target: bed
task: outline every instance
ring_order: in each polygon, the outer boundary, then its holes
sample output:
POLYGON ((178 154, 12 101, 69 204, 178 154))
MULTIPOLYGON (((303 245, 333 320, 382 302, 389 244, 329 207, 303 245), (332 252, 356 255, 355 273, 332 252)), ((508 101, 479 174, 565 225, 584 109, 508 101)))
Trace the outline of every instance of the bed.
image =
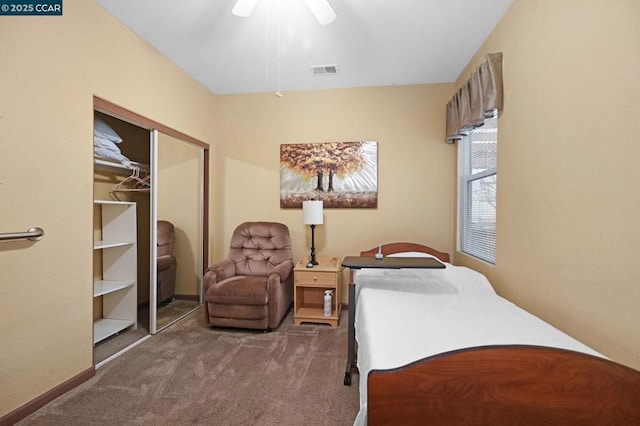
POLYGON ((362 252, 360 256, 372 256, 380 250, 385 256, 415 257, 434 256, 444 264, 444 269, 358 269, 353 276, 356 297, 349 303, 355 305, 355 339, 357 343, 357 369, 360 375, 360 410, 355 425, 419 424, 450 425, 488 424, 495 425, 536 424, 587 425, 640 424, 640 372, 608 360, 604 356, 498 295, 484 276, 470 269, 449 264, 448 255, 418 244, 395 243, 362 252))

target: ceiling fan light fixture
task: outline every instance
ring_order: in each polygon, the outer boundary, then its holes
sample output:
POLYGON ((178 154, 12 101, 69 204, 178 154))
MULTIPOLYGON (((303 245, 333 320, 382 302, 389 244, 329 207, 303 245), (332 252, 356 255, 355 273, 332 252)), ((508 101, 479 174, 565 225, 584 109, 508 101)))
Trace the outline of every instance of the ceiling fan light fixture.
POLYGON ((250 16, 257 3, 258 0, 238 0, 234 6, 232 10, 232 14, 239 17, 246 17, 250 16))
POLYGON ((318 21, 321 25, 325 25, 329 24, 335 20, 337 16, 334 10, 329 3, 328 0, 306 0, 307 5, 318 21))

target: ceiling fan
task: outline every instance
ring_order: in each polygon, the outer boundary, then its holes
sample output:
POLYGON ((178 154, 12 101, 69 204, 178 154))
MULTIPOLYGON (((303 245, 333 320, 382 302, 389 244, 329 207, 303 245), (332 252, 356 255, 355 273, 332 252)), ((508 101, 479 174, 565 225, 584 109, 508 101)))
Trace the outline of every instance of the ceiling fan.
MULTIPOLYGON (((305 0, 307 5, 318 21, 322 25, 326 25, 334 21, 337 16, 331 5, 329 4, 328 0, 305 0)), ((257 3, 258 0, 238 0, 232 10, 232 12, 235 16, 244 17, 250 16, 257 3)))

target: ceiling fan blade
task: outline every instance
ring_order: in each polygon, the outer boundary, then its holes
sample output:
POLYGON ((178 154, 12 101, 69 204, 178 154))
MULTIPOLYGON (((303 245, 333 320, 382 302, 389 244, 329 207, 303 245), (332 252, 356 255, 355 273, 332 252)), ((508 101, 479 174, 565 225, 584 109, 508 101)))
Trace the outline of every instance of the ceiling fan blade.
POLYGON ((237 1, 232 10, 232 14, 239 17, 246 17, 250 16, 257 3, 258 0, 237 0, 237 1))
MULTIPOLYGON (((322 25, 326 25, 334 21, 337 16, 334 10, 327 0, 306 0, 307 5, 318 21, 322 25)), ((247 17, 251 15, 258 1, 259 0, 237 0, 237 1, 232 10, 232 14, 239 17, 247 17)))
POLYGON ((328 0, 306 0, 307 5, 321 25, 326 25, 334 21, 337 16, 334 10, 329 3, 328 0))

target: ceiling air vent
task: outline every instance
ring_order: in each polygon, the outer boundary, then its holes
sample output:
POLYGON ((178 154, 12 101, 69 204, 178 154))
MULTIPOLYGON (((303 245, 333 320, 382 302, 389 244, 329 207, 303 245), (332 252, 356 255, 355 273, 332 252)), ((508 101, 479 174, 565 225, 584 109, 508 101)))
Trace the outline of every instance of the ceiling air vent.
POLYGON ((338 71, 338 68, 336 64, 331 64, 333 65, 320 65, 312 66, 310 67, 312 75, 315 76, 323 76, 336 75, 338 71))

